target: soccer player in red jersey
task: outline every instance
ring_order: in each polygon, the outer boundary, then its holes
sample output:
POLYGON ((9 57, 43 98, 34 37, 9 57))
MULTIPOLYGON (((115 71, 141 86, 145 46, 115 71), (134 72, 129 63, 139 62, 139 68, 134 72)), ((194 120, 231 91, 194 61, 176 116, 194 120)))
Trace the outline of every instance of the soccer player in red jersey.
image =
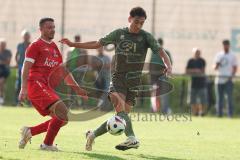
POLYGON ((29 99, 37 111, 43 116, 51 116, 51 119, 45 122, 32 127, 23 127, 21 130, 21 139, 19 143, 19 148, 24 148, 30 139, 34 136, 47 131, 43 144, 39 145, 41 150, 59 151, 57 147, 52 144, 59 131, 61 127, 67 124, 68 120, 68 110, 66 106, 53 89, 58 85, 62 78, 64 78, 65 83, 70 86, 76 93, 86 99, 87 99, 86 91, 80 88, 74 78, 62 64, 62 56, 56 44, 51 40, 54 38, 55 30, 54 20, 51 18, 42 18, 39 23, 41 34, 40 38, 31 44, 27 49, 25 55, 26 56, 24 64, 22 71, 22 79, 21 90, 19 96, 19 100, 22 101, 27 98, 29 99))

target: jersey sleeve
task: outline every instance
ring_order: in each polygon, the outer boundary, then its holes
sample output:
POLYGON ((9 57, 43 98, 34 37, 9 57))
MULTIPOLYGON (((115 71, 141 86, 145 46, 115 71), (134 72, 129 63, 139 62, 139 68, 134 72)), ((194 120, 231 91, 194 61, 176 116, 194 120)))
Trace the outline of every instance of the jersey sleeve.
POLYGON ((204 69, 206 66, 206 62, 203 58, 203 64, 202 68, 204 69))
POLYGON ((187 64, 186 69, 192 69, 193 67, 191 61, 192 63, 191 59, 189 60, 188 60, 187 64))
POLYGON ((222 56, 219 52, 215 57, 214 59, 214 63, 220 63, 222 58, 222 56))
POLYGON ((25 61, 26 61, 30 62, 35 63, 36 57, 37 59, 38 52, 38 48, 36 44, 37 43, 32 43, 27 49, 25 55, 25 61))
POLYGON ((151 49, 154 54, 158 54, 160 50, 161 48, 162 50, 162 48, 155 38, 149 33, 147 33, 147 40, 149 47, 150 49, 151 47, 151 49))
POLYGON ((9 59, 11 59, 12 55, 12 53, 9 49, 6 55, 6 58, 9 59))
POLYGON ((238 63, 237 58, 234 54, 233 58, 234 56, 233 61, 233 66, 238 66, 238 63))
POLYGON ((19 54, 20 48, 20 44, 17 45, 17 50, 16 54, 19 54))
POLYGON ((165 50, 165 51, 168 56, 170 60, 170 63, 173 64, 173 60, 171 54, 168 50, 165 50))
POLYGON ((103 46, 110 44, 115 44, 116 43, 117 35, 118 30, 115 30, 105 36, 99 40, 100 44, 103 46))

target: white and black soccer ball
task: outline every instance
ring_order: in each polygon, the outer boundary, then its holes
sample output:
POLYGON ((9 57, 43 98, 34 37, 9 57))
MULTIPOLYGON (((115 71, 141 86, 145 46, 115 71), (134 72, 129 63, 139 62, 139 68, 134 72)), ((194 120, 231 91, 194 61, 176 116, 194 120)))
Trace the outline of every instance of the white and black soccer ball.
POLYGON ((114 116, 110 118, 110 120, 109 118, 107 122, 107 126, 106 126, 109 133, 116 136, 119 135, 120 135, 125 131, 126 123, 124 119, 118 116, 114 116))

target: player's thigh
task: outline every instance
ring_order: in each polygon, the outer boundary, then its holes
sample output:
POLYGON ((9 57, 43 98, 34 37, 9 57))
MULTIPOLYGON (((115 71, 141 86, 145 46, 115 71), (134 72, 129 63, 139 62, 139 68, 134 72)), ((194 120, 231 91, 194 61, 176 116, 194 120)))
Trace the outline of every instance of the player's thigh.
POLYGON ((49 107, 49 108, 51 115, 51 116, 55 116, 62 120, 66 122, 68 121, 68 109, 64 103, 64 102, 60 100, 56 102, 49 107))

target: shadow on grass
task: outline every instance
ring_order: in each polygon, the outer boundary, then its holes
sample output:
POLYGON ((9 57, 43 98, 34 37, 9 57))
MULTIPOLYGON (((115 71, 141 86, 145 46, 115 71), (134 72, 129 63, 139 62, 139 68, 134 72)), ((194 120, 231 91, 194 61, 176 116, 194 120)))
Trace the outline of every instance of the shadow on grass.
POLYGON ((90 153, 82 152, 81 154, 89 157, 90 158, 97 158, 103 160, 125 160, 125 159, 115 156, 103 154, 94 153, 90 153))
POLYGON ((149 160, 185 160, 183 159, 173 158, 165 157, 161 157, 155 156, 147 155, 139 154, 141 155, 136 155, 140 158, 141 158, 149 160))
MULTIPOLYGON (((104 154, 95 153, 92 153, 88 152, 90 153, 84 152, 68 152, 66 153, 71 153, 78 154, 89 157, 89 158, 93 158, 101 160, 126 160, 124 159, 116 156, 104 154)), ((63 152, 67 152, 65 151, 60 151, 63 152)))
POLYGON ((21 159, 13 158, 5 158, 1 156, 0 155, 0 160, 19 160, 21 159))
MULTIPOLYGON (((79 154, 85 156, 90 157, 88 158, 93 158, 101 160, 125 160, 125 158, 123 158, 116 156, 105 154, 94 153, 86 152, 67 152, 70 153, 79 154)), ((168 157, 154 156, 150 155, 138 154, 140 155, 132 154, 124 154, 123 152, 123 155, 127 155, 135 157, 136 159, 139 158, 149 160, 186 160, 184 159, 172 158, 168 157)), ((64 150, 63 152, 65 152, 64 150)))
POLYGON ((154 156, 150 155, 138 154, 140 155, 130 154, 126 154, 124 155, 136 156, 134 157, 148 160, 186 160, 184 159, 172 158, 168 157, 154 156))

